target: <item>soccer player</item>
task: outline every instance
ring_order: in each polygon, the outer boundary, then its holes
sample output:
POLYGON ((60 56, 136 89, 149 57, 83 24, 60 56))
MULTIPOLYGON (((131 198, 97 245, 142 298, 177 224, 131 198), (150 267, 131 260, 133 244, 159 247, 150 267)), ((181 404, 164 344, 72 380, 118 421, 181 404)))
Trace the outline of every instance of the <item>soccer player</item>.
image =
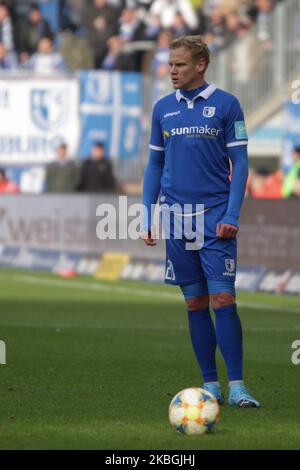
MULTIPOLYGON (((176 91, 158 101, 153 110, 149 161, 144 175, 143 202, 147 209, 142 238, 147 246, 156 245, 153 229, 153 207, 159 199, 164 206, 191 204, 193 209, 197 204, 204 204, 204 243, 201 249, 187 250, 184 237, 178 238, 171 235, 166 241, 166 283, 180 286, 187 306, 191 339, 194 351, 202 373, 203 387, 214 395, 220 404, 224 404, 224 397, 218 378, 215 356, 217 344, 225 361, 229 382, 229 405, 239 407, 260 407, 259 402, 250 394, 243 381, 243 347, 241 322, 237 312, 235 288, 236 256, 237 247, 236 238, 239 228, 239 217, 244 195, 248 173, 247 136, 243 113, 236 97, 205 81, 205 72, 210 60, 208 48, 200 36, 183 36, 173 40, 170 45, 169 65, 171 78, 176 91), (215 313, 215 325, 210 314, 210 303, 215 313)), ((192 209, 191 216, 196 217, 192 209)))

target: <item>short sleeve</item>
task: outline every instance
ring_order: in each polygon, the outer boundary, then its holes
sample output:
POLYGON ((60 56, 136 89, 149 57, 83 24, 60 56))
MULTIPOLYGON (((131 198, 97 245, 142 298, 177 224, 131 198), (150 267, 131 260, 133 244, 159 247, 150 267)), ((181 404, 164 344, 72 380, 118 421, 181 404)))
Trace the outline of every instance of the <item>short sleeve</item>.
POLYGON ((163 137, 160 120, 159 106, 159 102, 157 102, 154 107, 152 115, 152 121, 151 134, 150 143, 149 147, 153 150, 162 151, 164 151, 164 142, 163 137))
POLYGON ((248 139, 245 122, 244 115, 239 102, 235 97, 231 105, 227 114, 225 122, 225 142, 227 148, 239 146, 248 144, 248 139))

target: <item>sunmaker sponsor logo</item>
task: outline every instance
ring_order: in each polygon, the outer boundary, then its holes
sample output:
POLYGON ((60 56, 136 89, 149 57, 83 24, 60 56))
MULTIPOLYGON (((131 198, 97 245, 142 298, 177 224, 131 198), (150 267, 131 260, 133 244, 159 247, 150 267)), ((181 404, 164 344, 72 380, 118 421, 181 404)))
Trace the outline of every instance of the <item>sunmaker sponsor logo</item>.
POLYGON ((170 136, 181 135, 193 136, 212 137, 217 137, 220 133, 222 131, 216 128, 208 127, 210 126, 206 125, 204 126, 194 126, 188 127, 172 128, 170 132, 170 136))

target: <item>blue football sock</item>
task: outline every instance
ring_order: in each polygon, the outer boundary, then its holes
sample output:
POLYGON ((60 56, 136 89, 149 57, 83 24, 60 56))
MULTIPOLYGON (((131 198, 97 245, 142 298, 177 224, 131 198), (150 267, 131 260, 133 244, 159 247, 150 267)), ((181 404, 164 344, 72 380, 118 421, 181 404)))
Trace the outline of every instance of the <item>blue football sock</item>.
POLYGON ((226 364, 227 372, 229 381, 242 380, 243 378, 243 346, 242 329, 240 319, 237 313, 236 304, 232 304, 218 309, 214 309, 216 317, 216 332, 217 342, 226 364))
POLYGON ((205 308, 197 311, 188 311, 189 325, 190 332, 193 348, 199 365, 201 370, 204 382, 214 382, 218 381, 215 356, 216 348, 216 335, 214 325, 210 313, 209 308, 205 308))

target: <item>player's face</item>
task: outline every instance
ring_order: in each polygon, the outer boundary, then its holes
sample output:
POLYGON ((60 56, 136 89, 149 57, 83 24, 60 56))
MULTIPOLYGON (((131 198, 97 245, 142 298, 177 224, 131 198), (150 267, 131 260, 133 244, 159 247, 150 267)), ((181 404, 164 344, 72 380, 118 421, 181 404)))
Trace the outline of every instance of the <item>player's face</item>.
POLYGON ((206 64, 204 59, 200 59, 196 64, 192 59, 191 52, 187 49, 183 47, 181 48, 171 49, 169 59, 170 73, 173 85, 175 89, 181 88, 187 90, 191 90, 196 88, 200 86, 204 83, 204 73, 206 64))

